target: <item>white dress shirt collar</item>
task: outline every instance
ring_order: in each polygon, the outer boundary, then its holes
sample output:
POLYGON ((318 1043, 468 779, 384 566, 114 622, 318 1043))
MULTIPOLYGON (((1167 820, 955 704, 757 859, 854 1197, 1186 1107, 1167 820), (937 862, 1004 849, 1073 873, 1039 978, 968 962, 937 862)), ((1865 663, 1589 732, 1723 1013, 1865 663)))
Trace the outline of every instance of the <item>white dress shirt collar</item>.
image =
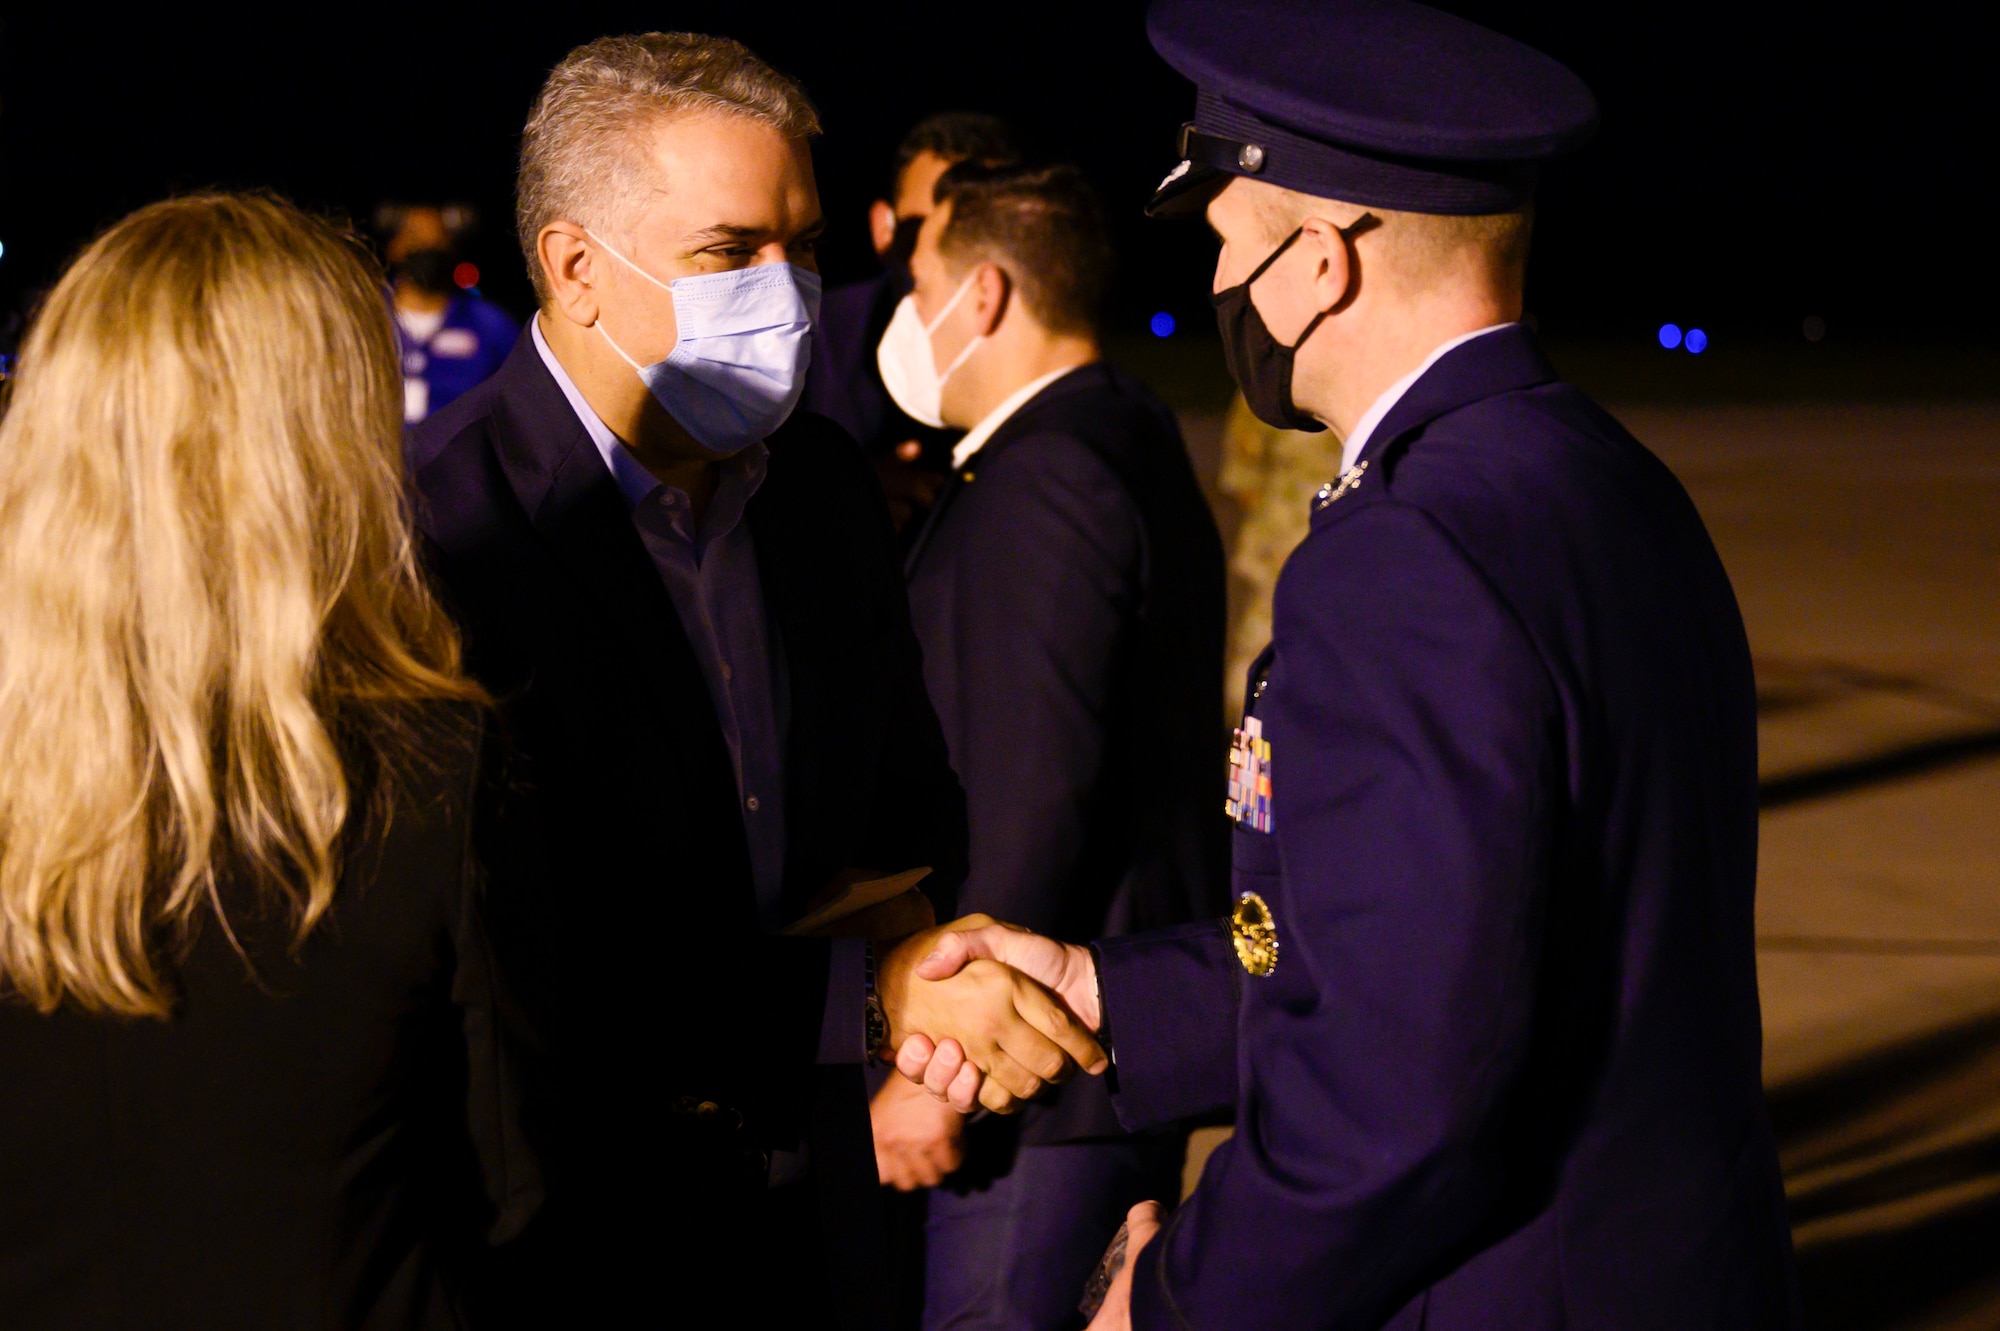
POLYGON ((979 451, 996 431, 1016 412, 1051 384, 1081 366, 1065 366, 1027 383, 1006 398, 958 441, 953 450, 952 465, 955 470, 963 467, 969 459, 979 451))
POLYGON ((1443 356, 1471 340, 1502 329, 1516 326, 1513 321, 1493 325, 1454 337, 1433 349, 1421 364, 1388 388, 1367 409, 1343 442, 1340 470, 1342 475, 1352 469, 1373 433, 1390 411, 1415 383, 1443 356))

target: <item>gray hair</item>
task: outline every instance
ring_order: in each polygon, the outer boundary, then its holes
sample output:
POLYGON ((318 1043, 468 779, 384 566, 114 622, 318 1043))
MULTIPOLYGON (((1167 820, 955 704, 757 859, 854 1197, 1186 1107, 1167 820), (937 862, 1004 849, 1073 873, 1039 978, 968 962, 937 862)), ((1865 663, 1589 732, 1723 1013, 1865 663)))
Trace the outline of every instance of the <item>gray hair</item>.
POLYGON ((517 181, 516 221, 520 244, 539 298, 546 304, 551 297, 538 255, 538 234, 552 221, 569 220, 603 231, 641 186, 635 129, 665 116, 715 110, 759 120, 788 138, 809 138, 821 132, 818 114, 798 84, 766 64, 745 46, 732 39, 689 33, 650 33, 600 38, 575 49, 549 74, 524 129, 517 181))

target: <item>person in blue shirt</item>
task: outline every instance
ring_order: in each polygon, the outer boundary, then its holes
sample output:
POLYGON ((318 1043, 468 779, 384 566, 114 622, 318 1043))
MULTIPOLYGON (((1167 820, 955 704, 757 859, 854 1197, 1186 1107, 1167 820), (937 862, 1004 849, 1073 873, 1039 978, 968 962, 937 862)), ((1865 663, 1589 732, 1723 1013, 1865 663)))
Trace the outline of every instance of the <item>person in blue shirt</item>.
POLYGON ((383 252, 392 277, 392 305, 403 367, 405 422, 414 425, 489 377, 503 362, 519 336, 520 324, 505 310, 479 294, 459 260, 454 244, 469 223, 470 211, 462 207, 390 206, 382 210, 387 234, 383 252))

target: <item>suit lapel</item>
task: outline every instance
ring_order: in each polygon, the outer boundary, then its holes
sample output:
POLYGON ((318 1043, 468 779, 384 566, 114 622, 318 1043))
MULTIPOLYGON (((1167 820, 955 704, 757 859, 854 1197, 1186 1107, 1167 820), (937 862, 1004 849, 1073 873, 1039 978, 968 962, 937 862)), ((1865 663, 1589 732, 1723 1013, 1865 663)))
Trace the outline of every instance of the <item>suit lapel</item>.
MULTIPOLYGON (((665 718, 674 749, 659 752, 657 761, 687 764, 689 781, 698 789, 724 792, 716 808, 735 809, 735 772, 704 678, 673 603, 633 523, 630 511, 603 459, 526 334, 502 371, 511 378, 495 406, 495 449, 505 475, 539 539, 568 575, 578 594, 598 605, 601 621, 627 642, 620 659, 603 665, 643 680, 641 694, 665 718)), ((734 841, 747 903, 751 901, 749 851, 738 819, 713 827, 713 835, 734 841)))

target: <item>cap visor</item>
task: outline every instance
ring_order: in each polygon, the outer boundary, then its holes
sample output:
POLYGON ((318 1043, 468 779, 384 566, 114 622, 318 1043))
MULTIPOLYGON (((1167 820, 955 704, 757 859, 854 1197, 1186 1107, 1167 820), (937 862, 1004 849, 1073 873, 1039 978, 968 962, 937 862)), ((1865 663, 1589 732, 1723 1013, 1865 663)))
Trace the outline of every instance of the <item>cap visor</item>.
POLYGON ((1145 206, 1145 216, 1157 219, 1177 219, 1202 213, 1209 201, 1230 179, 1230 174, 1207 164, 1193 163, 1186 170, 1171 178, 1159 188, 1145 206))

